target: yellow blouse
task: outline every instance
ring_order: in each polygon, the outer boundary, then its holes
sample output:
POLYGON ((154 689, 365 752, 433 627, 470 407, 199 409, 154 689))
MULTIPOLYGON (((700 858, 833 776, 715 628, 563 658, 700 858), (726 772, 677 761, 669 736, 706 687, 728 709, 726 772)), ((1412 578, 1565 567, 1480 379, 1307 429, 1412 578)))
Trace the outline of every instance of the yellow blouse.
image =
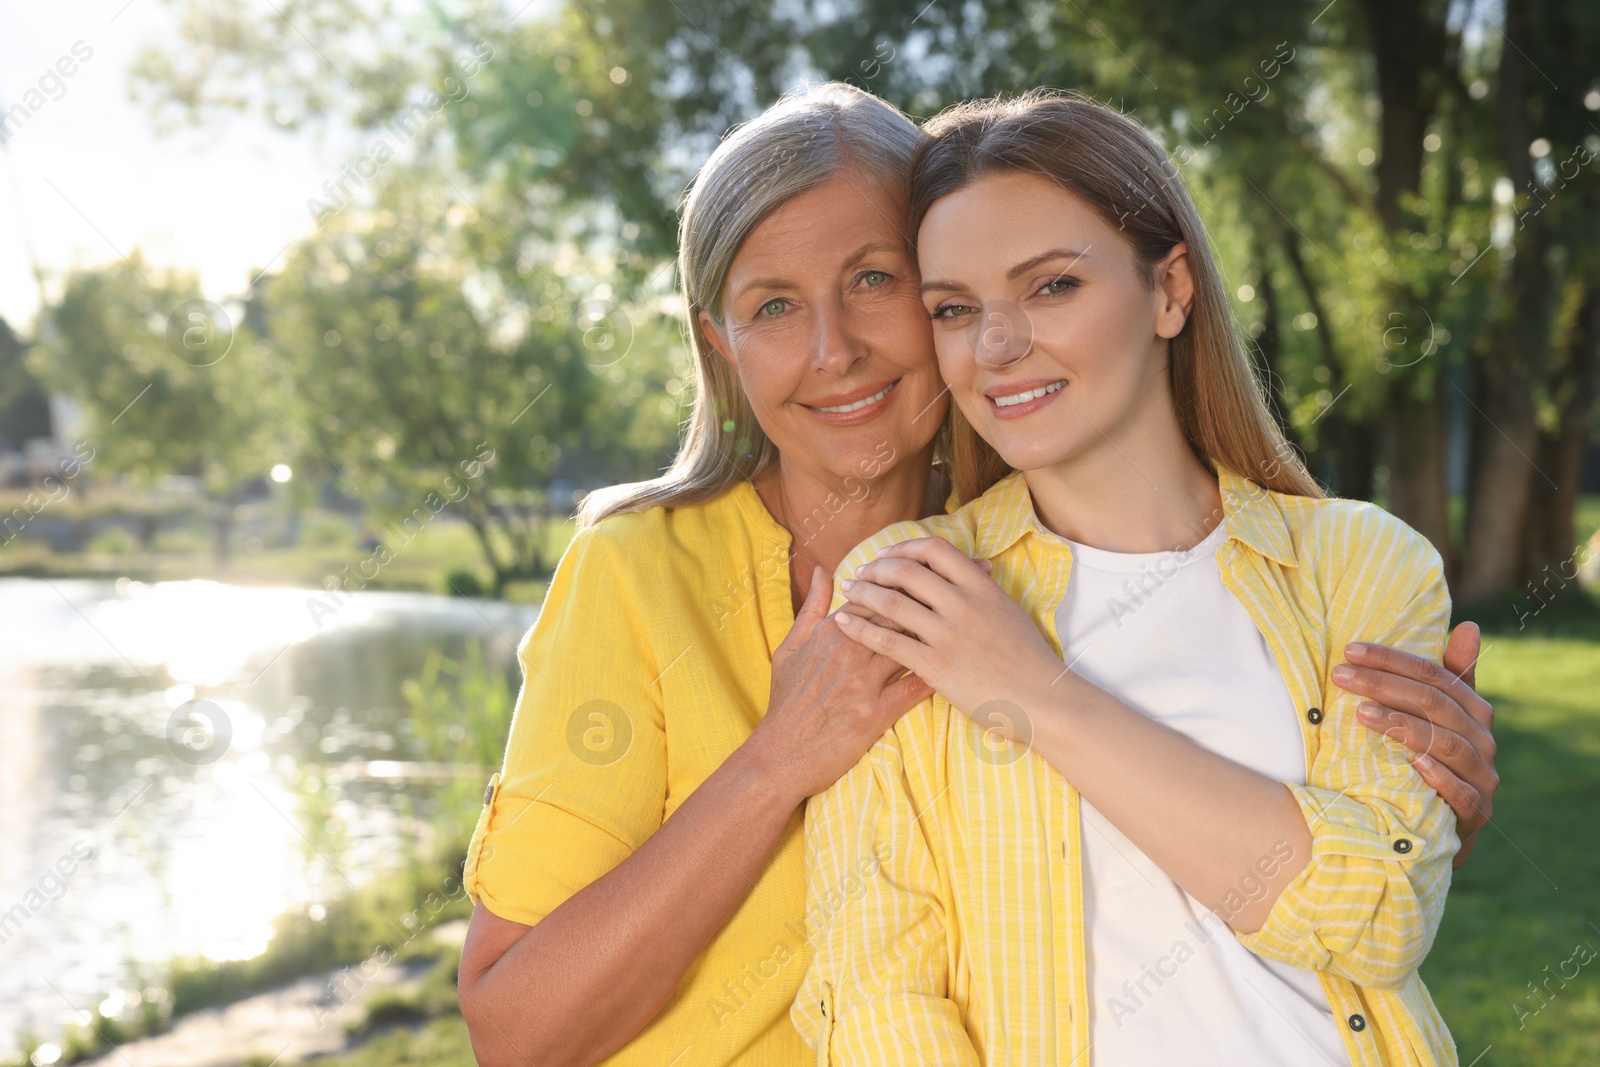
MULTIPOLYGON (((788 563, 791 540, 747 481, 707 504, 611 517, 578 535, 560 562, 538 619, 518 649, 524 675, 502 772, 495 775, 469 850, 464 876, 467 893, 497 916, 530 926, 632 854, 750 734, 768 706, 772 654, 794 623, 788 563)), ((662 1012, 606 1065, 778 1065, 806 1063, 811 1055, 787 1016, 810 956, 800 921, 804 902, 802 822, 797 812, 755 888, 691 968, 662 1012)))
MULTIPOLYGON (((807 929, 816 949, 792 1016, 821 1063, 873 1065, 1091 1065, 1077 791, 1034 751, 995 745, 970 719, 936 696, 906 714, 841 781, 807 804, 807 929)), ((1308 864, 1278 898, 1261 930, 1238 939, 1257 954, 1318 972, 1354 1067, 1456 1064, 1454 1043, 1416 971, 1437 933, 1458 841, 1454 813, 1409 765, 1409 754, 1356 719, 1357 698, 1332 685, 1329 672, 1352 639, 1383 643, 1438 660, 1448 624, 1449 600, 1438 555, 1425 539, 1374 505, 1279 495, 1224 470, 1220 477, 1228 537, 1217 555, 1223 579, 1265 636, 1300 711, 1309 784, 1288 784, 1313 834, 1308 864)), ((1024 478, 1015 473, 955 514, 892 526, 854 550, 838 573, 846 578, 888 544, 936 533, 973 557, 993 559, 995 579, 1026 608, 1060 655, 1053 617, 1072 568, 1070 548, 1038 522, 1024 478)))

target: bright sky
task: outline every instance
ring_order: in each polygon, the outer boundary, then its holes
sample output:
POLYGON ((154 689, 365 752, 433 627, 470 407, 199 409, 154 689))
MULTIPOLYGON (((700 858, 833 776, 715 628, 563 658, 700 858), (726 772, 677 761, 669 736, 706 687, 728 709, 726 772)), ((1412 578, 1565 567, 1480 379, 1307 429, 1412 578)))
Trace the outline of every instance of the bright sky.
POLYGON ((92 49, 91 57, 34 113, 12 130, 0 163, 8 172, 0 191, 0 315, 27 334, 40 300, 27 253, 28 241, 47 273, 59 274, 73 265, 110 262, 138 247, 153 263, 199 269, 208 295, 241 291, 254 270, 266 266, 287 242, 312 229, 304 201, 336 167, 306 138, 273 133, 257 121, 240 117, 221 128, 157 137, 144 110, 129 100, 127 71, 142 46, 172 38, 170 12, 161 0, 51 0, 47 3, 17 3, 0 6, 0 107, 11 109, 80 41, 79 54, 92 49))
MULTIPOLYGON (((59 276, 72 266, 111 262, 139 247, 150 262, 200 271, 205 292, 214 298, 242 291, 253 274, 273 263, 287 244, 314 229, 305 202, 359 150, 347 143, 318 144, 311 135, 277 133, 253 115, 158 137, 147 112, 128 98, 128 70, 143 46, 177 41, 166 0, 17 0, 0 4, 0 111, 41 97, 27 95, 45 78, 43 106, 9 131, 0 164, 0 315, 27 337, 40 301, 27 251, 29 242, 46 273, 59 276), (93 50, 72 76, 51 85, 55 65, 77 45, 79 54, 93 50)), ((528 6, 548 10, 548 2, 528 6)))

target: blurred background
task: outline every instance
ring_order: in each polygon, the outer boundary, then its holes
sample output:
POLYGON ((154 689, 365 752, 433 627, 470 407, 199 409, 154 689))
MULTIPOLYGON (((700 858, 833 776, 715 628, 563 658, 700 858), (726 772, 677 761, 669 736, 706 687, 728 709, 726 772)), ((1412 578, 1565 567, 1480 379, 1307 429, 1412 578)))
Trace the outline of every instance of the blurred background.
POLYGON ((487 776, 499 760, 518 679, 514 656, 587 489, 651 475, 668 461, 694 388, 672 266, 677 205, 686 183, 725 131, 804 80, 847 79, 925 118, 953 100, 1045 84, 1078 89, 1137 116, 1172 149, 1214 232, 1245 331, 1288 435, 1331 491, 1380 502, 1428 535, 1447 558, 1458 614, 1485 624, 1479 684, 1495 701, 1503 788, 1476 855, 1459 873, 1426 976, 1468 1064, 1600 1063, 1600 628, 1596 392, 1600 347, 1600 15, 1589 0, 1013 0, 746 4, 720 1, 54 0, 0 11, 0 767, 0 1062, 152 1064, 471 1064, 452 984, 467 905, 458 872, 487 776))

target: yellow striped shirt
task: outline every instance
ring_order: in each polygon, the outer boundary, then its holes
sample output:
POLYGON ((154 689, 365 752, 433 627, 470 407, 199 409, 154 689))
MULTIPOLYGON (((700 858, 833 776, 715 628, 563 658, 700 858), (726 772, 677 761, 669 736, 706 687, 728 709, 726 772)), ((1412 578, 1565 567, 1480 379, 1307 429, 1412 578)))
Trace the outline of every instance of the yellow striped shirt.
MULTIPOLYGON (((936 696, 905 715, 841 781, 809 803, 806 817, 807 929, 816 950, 791 1016, 822 1064, 1022 1065, 1091 1063, 1077 791, 1036 752, 1004 749, 945 700, 936 696)), ((1318 973, 1354 1066, 1456 1064, 1454 1044, 1417 972, 1440 923, 1457 842, 1455 815, 1411 767, 1404 747, 1368 729, 1354 715, 1359 699, 1335 687, 1329 676, 1350 640, 1370 641, 1439 659, 1451 610, 1438 554, 1425 539, 1375 505, 1278 495, 1224 470, 1219 475, 1228 537, 1217 553, 1222 579, 1263 633, 1299 710, 1309 784, 1288 784, 1313 834, 1308 864, 1282 892, 1260 930, 1238 938, 1252 952, 1318 973)), ((1038 522, 1024 477, 1014 473, 957 513, 892 526, 856 548, 838 570, 846 578, 891 542, 941 535, 971 557, 993 559, 995 580, 1026 609, 1060 654, 1054 616, 1071 572, 1071 549, 1038 522)))

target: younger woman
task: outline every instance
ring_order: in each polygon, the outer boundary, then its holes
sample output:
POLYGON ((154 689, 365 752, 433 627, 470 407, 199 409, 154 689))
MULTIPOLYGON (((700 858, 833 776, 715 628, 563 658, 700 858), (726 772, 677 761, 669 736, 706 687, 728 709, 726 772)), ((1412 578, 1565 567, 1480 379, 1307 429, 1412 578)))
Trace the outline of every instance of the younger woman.
POLYGON ((1386 643, 1437 660, 1450 609, 1438 555, 1425 539, 1374 505, 1325 498, 1277 432, 1232 325, 1221 276, 1192 203, 1164 154, 1134 121, 1087 101, 1036 92, 1015 101, 966 103, 936 119, 913 167, 909 208, 940 367, 956 407, 954 451, 960 511, 894 526, 859 546, 840 567, 842 593, 858 610, 835 616, 844 632, 916 673, 936 690, 807 809, 808 918, 818 949, 792 1013, 799 1030, 835 1064, 1222 1065, 1455 1063, 1453 1043, 1416 972, 1438 928, 1458 840, 1453 815, 1400 748, 1363 725, 1365 713, 1338 684, 1354 643, 1386 643))

